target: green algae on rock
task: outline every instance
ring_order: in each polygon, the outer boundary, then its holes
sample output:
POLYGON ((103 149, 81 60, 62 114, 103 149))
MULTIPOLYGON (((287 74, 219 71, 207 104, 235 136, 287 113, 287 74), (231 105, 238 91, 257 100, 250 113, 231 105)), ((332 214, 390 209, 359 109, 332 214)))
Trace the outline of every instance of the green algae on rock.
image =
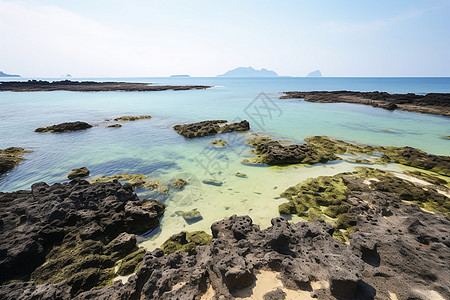
POLYGON ((142 115, 140 116, 123 116, 115 118, 114 117, 114 121, 133 121, 145 119, 150 119, 153 117, 149 115, 142 115))
POLYGON ((195 231, 193 232, 183 232, 174 235, 167 240, 161 245, 161 249, 163 250, 166 255, 171 253, 183 251, 187 252, 191 255, 196 254, 196 247, 198 246, 207 245, 211 242, 212 236, 203 231, 195 231))
POLYGON ((14 147, 10 147, 5 149, 0 149, 0 175, 7 172, 15 167, 21 162, 26 159, 22 156, 27 153, 31 153, 31 151, 23 149, 24 148, 14 147))
POLYGON ((140 173, 136 174, 132 174, 125 173, 121 174, 117 174, 109 176, 103 175, 87 179, 89 183, 99 182, 105 182, 117 180, 124 181, 134 189, 138 188, 142 188, 152 190, 156 190, 161 193, 167 194, 169 190, 168 186, 164 184, 159 180, 152 178, 148 178, 143 174, 140 173))
POLYGON ((243 159, 243 163, 261 164, 276 165, 301 163, 306 164, 325 163, 333 160, 341 159, 353 162, 368 163, 387 163, 392 162, 432 171, 446 176, 450 176, 450 157, 430 154, 415 148, 409 147, 393 147, 373 146, 356 143, 351 143, 325 136, 316 136, 305 138, 306 144, 295 144, 283 145, 278 141, 263 137, 249 139, 245 142, 255 148, 252 153, 258 156, 248 159, 243 159), (356 159, 352 157, 337 157, 344 154, 356 155, 361 154, 374 156, 371 160, 365 159, 356 159))
POLYGON ((119 128, 123 126, 120 124, 110 124, 112 125, 108 125, 107 128, 119 128))
POLYGON ((70 171, 67 176, 69 180, 70 179, 74 179, 80 177, 85 177, 89 175, 90 173, 89 169, 88 169, 85 167, 80 167, 82 168, 77 168, 70 171))
POLYGON ((227 145, 227 141, 220 139, 216 140, 213 140, 211 143, 211 144, 221 148, 225 147, 227 145))
POLYGON ((290 201, 279 206, 279 213, 289 215, 295 214, 310 221, 320 219, 331 222, 335 228, 334 237, 342 241, 348 241, 348 234, 357 230, 357 216, 361 205, 354 201, 361 192, 377 193, 377 197, 391 199, 393 195, 400 201, 410 204, 415 204, 426 210, 441 213, 450 218, 450 199, 445 195, 441 194, 437 188, 447 189, 444 185, 444 180, 435 180, 432 175, 425 176, 419 175, 433 182, 424 187, 398 177, 389 172, 368 168, 358 167, 356 172, 338 174, 334 176, 322 176, 310 179, 288 189, 280 195, 290 201))

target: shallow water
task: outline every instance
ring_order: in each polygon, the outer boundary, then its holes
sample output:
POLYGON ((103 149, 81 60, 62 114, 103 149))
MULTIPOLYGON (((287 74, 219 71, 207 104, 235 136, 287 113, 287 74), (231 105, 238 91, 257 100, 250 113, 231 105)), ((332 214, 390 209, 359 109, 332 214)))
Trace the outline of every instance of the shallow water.
MULTIPOLYGON (((18 146, 33 150, 19 166, 0 178, 0 191, 10 191, 29 188, 33 182, 45 181, 49 184, 64 181, 68 170, 85 165, 91 170, 91 175, 128 173, 140 173, 169 182, 178 178, 190 179, 190 183, 182 192, 172 188, 167 196, 137 190, 141 197, 156 197, 166 203, 167 208, 160 228, 148 236, 152 239, 142 244, 149 248, 157 247, 169 236, 182 230, 208 230, 213 221, 235 214, 248 214, 262 227, 270 226, 270 218, 278 214, 277 206, 284 201, 277 198, 284 189, 307 178, 352 170, 356 164, 341 162, 312 166, 292 166, 287 168, 246 166, 240 163, 241 159, 249 156, 248 151, 252 149, 243 142, 251 133, 235 133, 196 139, 185 139, 170 128, 175 124, 210 119, 249 120, 253 131, 262 131, 280 138, 296 141, 315 135, 327 135, 346 140, 378 145, 413 146, 428 152, 443 155, 450 155, 450 141, 440 137, 450 134, 449 118, 401 111, 389 111, 358 104, 330 104, 310 103, 298 100, 278 100, 279 92, 297 90, 348 90, 427 93, 432 92, 450 92, 450 78, 271 78, 254 79, 246 78, 127 78, 114 81, 151 82, 158 84, 204 84, 216 87, 206 90, 145 92, 106 92, 92 93, 66 92, 0 93, 0 148, 18 146), (35 128, 63 122, 78 120, 97 125, 88 131, 59 134, 39 134, 33 132, 35 128), (126 123, 120 128, 107 128, 104 120, 123 115, 138 115, 151 114, 153 119, 126 123), (196 207, 204 217, 202 221, 189 225, 175 211, 186 211, 196 207), (227 147, 218 149, 209 144, 218 137, 228 141, 227 147), (200 181, 211 178, 225 182, 221 187, 206 185, 200 181), (236 171, 248 174, 247 179, 235 176, 236 171)), ((381 167, 397 169, 396 164, 381 167)))

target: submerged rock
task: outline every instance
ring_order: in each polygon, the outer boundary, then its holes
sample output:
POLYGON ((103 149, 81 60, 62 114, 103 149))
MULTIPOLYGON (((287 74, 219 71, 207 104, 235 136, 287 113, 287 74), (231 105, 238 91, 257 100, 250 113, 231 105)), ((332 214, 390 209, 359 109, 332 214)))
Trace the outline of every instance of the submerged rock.
POLYGON ((108 125, 107 128, 119 128, 123 126, 120 124, 111 124, 113 125, 108 125))
POLYGON ((243 173, 239 172, 238 171, 235 175, 238 177, 243 178, 247 178, 247 175, 243 173))
MULTIPOLYGON (((158 226, 162 210, 150 205, 144 205, 131 190, 122 186, 119 182, 95 183, 91 184, 82 180, 75 180, 68 183, 49 185, 42 183, 37 183, 32 186, 31 191, 20 191, 9 193, 0 193, 0 201, 2 205, 0 240, 0 267, 2 271, 0 275, 0 298, 4 299, 3 293, 13 287, 4 283, 13 280, 22 280, 29 278, 37 284, 52 284, 61 283, 61 285, 45 285, 46 287, 59 288, 63 291, 71 291, 66 297, 69 298, 82 291, 109 284, 112 278, 116 276, 113 268, 119 260, 128 262, 127 270, 135 270, 140 262, 133 257, 143 256, 142 250, 137 249, 135 234, 141 234, 158 226)), ((37 288, 31 294, 35 293, 42 288, 37 288)))
POLYGON ((24 158, 23 155, 31 152, 22 148, 16 147, 12 147, 4 149, 0 149, 0 175, 7 172, 15 167, 21 162, 25 159, 24 158))
POLYGON ((220 186, 224 183, 221 181, 216 180, 212 179, 206 179, 201 182, 204 184, 218 186, 220 186))
POLYGON ((226 146, 227 144, 228 143, 224 140, 218 139, 219 140, 215 140, 210 143, 218 147, 222 147, 221 148, 226 146))
POLYGON ((80 177, 80 178, 88 176, 90 173, 90 171, 85 167, 80 167, 82 168, 77 168, 70 171, 67 176, 69 180, 70 179, 74 179, 78 177, 80 177))
POLYGON ((178 188, 178 189, 182 189, 187 183, 188 182, 183 179, 180 178, 178 179, 173 182, 172 181, 172 185, 178 188))
POLYGON ((193 209, 189 211, 177 211, 176 214, 182 216, 184 219, 188 224, 192 224, 197 222, 203 220, 203 218, 200 212, 196 209, 193 209))
POLYGON ((75 122, 71 122, 63 123, 46 127, 37 128, 34 132, 42 132, 59 133, 70 132, 84 130, 91 128, 93 126, 85 122, 77 121, 75 122))
POLYGON ((210 121, 205 121, 194 123, 173 126, 174 130, 181 135, 187 138, 191 138, 198 137, 216 135, 214 134, 222 133, 238 131, 246 131, 250 130, 250 126, 248 121, 244 120, 240 122, 231 123, 225 120, 212 120, 210 121))
POLYGON ((145 119, 150 119, 153 117, 149 115, 142 115, 140 116, 123 116, 115 118, 114 117, 114 121, 133 121, 145 119))

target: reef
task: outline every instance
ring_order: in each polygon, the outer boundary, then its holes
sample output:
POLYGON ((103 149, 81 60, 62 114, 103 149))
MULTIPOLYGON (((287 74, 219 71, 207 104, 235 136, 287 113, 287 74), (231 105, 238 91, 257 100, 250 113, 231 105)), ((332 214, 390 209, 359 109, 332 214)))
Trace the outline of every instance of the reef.
POLYGON ((450 176, 450 157, 430 154, 415 148, 409 147, 393 147, 373 146, 356 143, 352 143, 325 136, 315 136, 304 139, 306 143, 300 144, 293 144, 274 140, 264 137, 258 137, 247 140, 246 143, 255 149, 251 152, 257 156, 242 161, 243 163, 276 165, 304 163, 305 164, 326 163, 326 162, 340 159, 353 162, 366 163, 386 163, 393 162, 435 172, 446 176, 450 176), (374 156, 370 158, 360 158, 360 154, 374 156), (350 154, 350 156, 344 157, 336 155, 350 154))
POLYGON ((153 117, 149 115, 142 115, 140 116, 123 116, 115 118, 114 117, 114 121, 133 121, 145 119, 150 119, 153 117))
POLYGON ((80 177, 80 178, 88 176, 90 174, 90 170, 89 169, 85 167, 80 167, 82 168, 77 168, 70 171, 67 176, 69 180, 70 179, 74 179, 80 177))
POLYGON ((450 93, 429 93, 425 95, 419 95, 411 93, 405 94, 391 94, 384 92, 365 92, 343 91, 323 91, 301 92, 285 92, 281 99, 303 99, 309 102, 332 103, 353 103, 369 105, 382 108, 389 110, 402 110, 414 112, 425 113, 447 116, 450 116, 450 93))
POLYGON ((211 144, 221 148, 225 147, 227 145, 227 141, 220 139, 216 140, 215 140, 211 142, 211 144))
POLYGON ((160 86, 147 83, 115 82, 104 82, 82 81, 73 81, 69 80, 57 81, 52 82, 39 80, 20 81, 0 82, 0 91, 28 92, 41 91, 66 91, 89 92, 114 91, 120 91, 125 92, 132 91, 139 92, 173 90, 190 90, 211 88, 210 86, 196 85, 181 85, 183 86, 165 85, 160 86))
MULTIPOLYGON (((144 255, 144 250, 137 248, 135 234, 142 234, 159 226, 159 218, 164 210, 164 205, 155 201, 141 201, 133 192, 130 187, 122 186, 118 181, 91 184, 83 180, 74 180, 68 183, 49 185, 42 182, 32 185, 31 190, 6 193, 0 193, 0 202, 2 206, 0 241, 0 284, 0 298, 10 300, 13 296, 5 296, 5 291, 12 290, 16 293, 25 293, 28 287, 37 284, 59 288, 65 293, 56 299, 70 298, 81 292, 92 288, 111 284, 114 277, 133 273, 138 267, 144 255)), ((45 288, 39 291, 49 296, 52 291, 45 288)), ((26 298, 27 293, 15 299, 26 298)))
POLYGON ((0 175, 9 171, 15 167, 25 159, 23 155, 27 153, 30 153, 31 151, 23 149, 24 148, 14 147, 10 147, 5 149, 0 149, 0 175))
POLYGON ((246 131, 250 130, 250 125, 248 121, 244 120, 240 122, 229 122, 226 120, 212 120, 208 121, 179 125, 172 126, 174 130, 181 135, 187 138, 201 137, 214 135, 220 133, 224 133, 238 131, 246 131))
POLYGON ((93 127, 91 125, 85 122, 77 121, 75 122, 68 122, 54 125, 46 127, 42 127, 35 129, 35 132, 39 132, 40 133, 44 132, 57 133, 61 133, 85 130, 93 127))

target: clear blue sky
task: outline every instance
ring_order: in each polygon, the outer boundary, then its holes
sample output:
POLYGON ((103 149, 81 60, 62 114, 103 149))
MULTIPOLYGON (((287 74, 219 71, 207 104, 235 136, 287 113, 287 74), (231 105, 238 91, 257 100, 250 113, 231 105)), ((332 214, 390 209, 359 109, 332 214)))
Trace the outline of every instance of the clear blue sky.
POLYGON ((27 76, 51 77, 69 73, 78 77, 101 76, 167 76, 173 74, 190 74, 194 76, 214 76, 239 66, 250 66, 274 70, 281 75, 302 76, 319 68, 325 76, 450 76, 450 0, 429 0, 363 1, 359 0, 295 1, 196 1, 102 0, 90 1, 38 0, 8 1, 0 0, 0 70, 27 76))

